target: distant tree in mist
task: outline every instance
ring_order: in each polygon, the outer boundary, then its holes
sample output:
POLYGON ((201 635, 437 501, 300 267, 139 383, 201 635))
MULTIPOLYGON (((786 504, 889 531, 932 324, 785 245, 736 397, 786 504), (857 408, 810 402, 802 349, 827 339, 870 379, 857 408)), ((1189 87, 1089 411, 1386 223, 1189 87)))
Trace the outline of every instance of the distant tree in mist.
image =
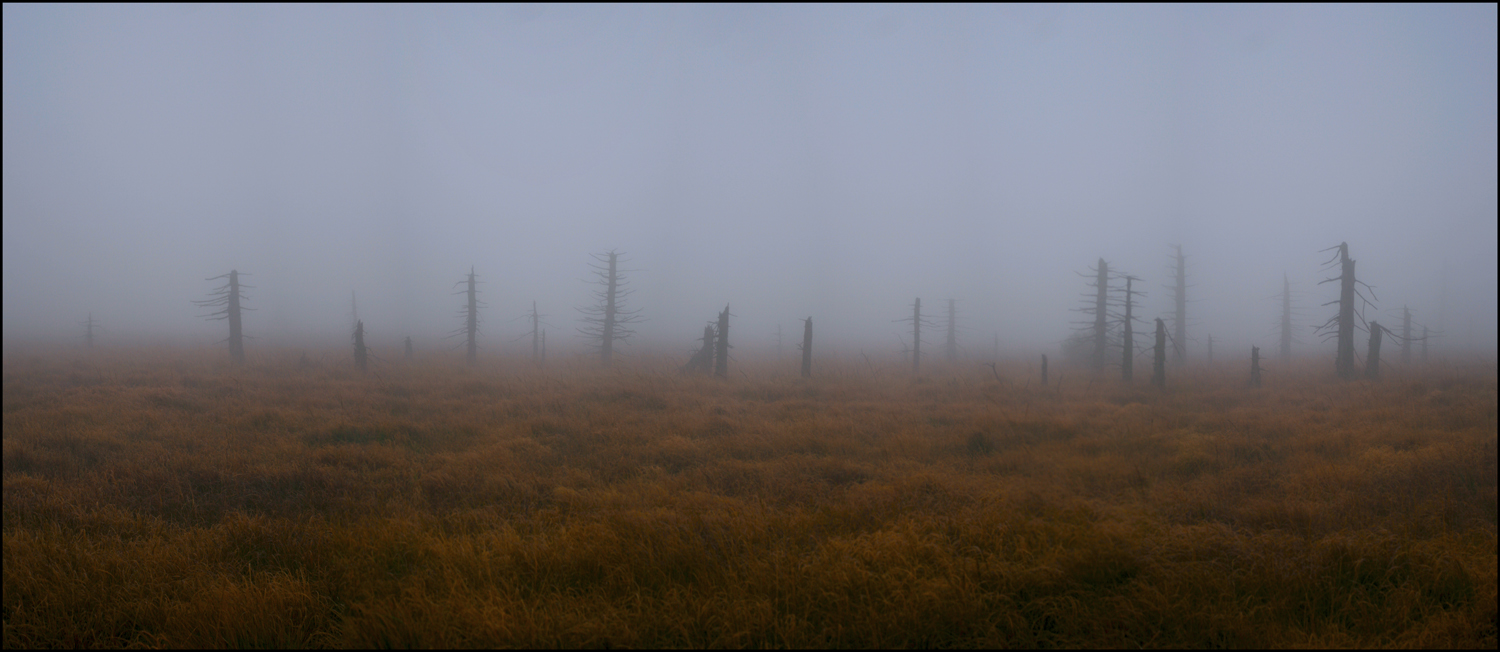
POLYGON ((446 337, 464 336, 466 345, 466 360, 470 365, 477 361, 477 338, 479 331, 479 308, 487 305, 477 299, 478 290, 476 286, 482 282, 477 280, 477 275, 471 266, 471 272, 466 275, 466 279, 455 283, 455 287, 465 284, 465 288, 453 294, 466 296, 465 304, 459 309, 459 315, 462 321, 462 325, 446 337))
POLYGON ((367 370, 368 349, 365 345, 364 336, 364 327, 362 321, 356 321, 352 336, 354 348, 354 359, 357 367, 362 372, 367 370))
POLYGON ((1156 328, 1153 365, 1152 385, 1161 388, 1165 387, 1165 354, 1167 335, 1165 323, 1160 317, 1155 319, 1156 328))
POLYGON ((913 312, 911 317, 893 320, 897 322, 912 322, 912 345, 910 350, 913 376, 917 376, 920 370, 921 354, 921 330, 923 325, 933 327, 932 323, 922 317, 920 298, 916 298, 913 304, 913 312))
POLYGON ((596 279, 591 282, 599 287, 594 292, 596 301, 594 305, 577 308, 583 315, 584 326, 577 330, 594 343, 602 364, 608 367, 612 362, 615 341, 626 342, 636 332, 628 326, 641 320, 638 311, 624 308, 624 300, 634 291, 628 287, 628 279, 619 267, 621 253, 612 250, 592 255, 596 262, 589 265, 596 279))
POLYGON ((236 364, 244 364, 244 351, 241 313, 245 310, 253 310, 242 305, 242 301, 247 300, 243 290, 254 286, 242 285, 239 281, 240 274, 236 269, 227 274, 206 279, 210 280, 227 279, 226 283, 211 293, 209 299, 192 301, 195 305, 205 308, 222 308, 202 317, 211 320, 225 320, 229 322, 230 332, 227 340, 232 358, 236 364))
POLYGON ((1124 311, 1120 319, 1122 326, 1122 337, 1121 372, 1123 382, 1130 383, 1133 379, 1133 361, 1136 354, 1134 343, 1134 327, 1133 304, 1136 296, 1144 296, 1144 291, 1133 290, 1133 282, 1139 278, 1127 274, 1122 276, 1126 283, 1124 296, 1122 300, 1124 311))
POLYGON ((1188 286, 1186 279, 1185 258, 1180 245, 1172 245, 1175 250, 1172 272, 1175 279, 1174 292, 1175 311, 1173 328, 1174 364, 1181 365, 1185 363, 1187 358, 1186 346, 1188 341, 1186 308, 1187 300, 1186 295, 1188 286))
POLYGON ((956 325, 956 311, 955 300, 949 298, 946 323, 945 360, 950 364, 956 362, 958 357, 958 351, 956 339, 957 326, 956 325))
POLYGON ((1064 344, 1065 352, 1073 354, 1068 357, 1075 357, 1086 341, 1091 342, 1088 358, 1089 367, 1097 371, 1102 371, 1107 365, 1109 298, 1109 281, 1110 277, 1109 264, 1101 257, 1089 275, 1080 275, 1092 279, 1087 285, 1094 290, 1084 295, 1086 300, 1092 296, 1092 301, 1076 311, 1093 316, 1091 321, 1075 322, 1075 334, 1064 344))
POLYGON ((801 368, 801 375, 805 378, 811 376, 812 358, 812 348, 813 326, 811 315, 804 322, 804 335, 802 344, 800 347, 802 357, 801 368))
POLYGON ((84 336, 86 348, 90 350, 94 349, 94 338, 95 330, 99 328, 98 322, 92 317, 92 313, 89 313, 87 319, 80 323, 85 329, 84 336))

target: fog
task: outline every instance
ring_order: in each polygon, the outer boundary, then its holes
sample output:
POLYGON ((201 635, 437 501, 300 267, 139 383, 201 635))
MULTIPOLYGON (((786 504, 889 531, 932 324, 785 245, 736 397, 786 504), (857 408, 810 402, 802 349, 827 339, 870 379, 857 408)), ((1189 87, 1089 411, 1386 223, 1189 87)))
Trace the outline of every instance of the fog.
POLYGON ((67 6, 4 5, 3 338, 80 340, 89 313, 105 327, 102 343, 154 337, 207 346, 226 334, 196 306, 230 269, 252 273, 245 327, 254 347, 347 341, 353 292, 372 345, 388 347, 410 334, 420 350, 450 346, 462 298, 451 293, 472 267, 482 280, 484 355, 521 354, 532 301, 546 316, 550 349, 583 351, 578 308, 589 304, 591 253, 624 251, 642 323, 625 351, 687 351, 726 303, 735 316, 731 338, 740 351, 773 348, 780 325, 789 351, 808 315, 831 350, 898 353, 913 298, 933 313, 955 299, 965 351, 1053 352, 1069 334, 1096 260, 1143 279, 1137 315, 1148 321, 1171 312, 1171 244, 1187 254, 1190 350, 1201 351, 1209 334, 1222 354, 1275 346, 1283 273, 1294 283, 1301 353, 1333 352, 1310 332, 1333 312, 1322 250, 1344 241, 1380 302, 1365 317, 1397 326, 1402 305, 1442 336, 1438 349, 1494 352, 1497 336, 1497 7, 1467 6, 67 6))

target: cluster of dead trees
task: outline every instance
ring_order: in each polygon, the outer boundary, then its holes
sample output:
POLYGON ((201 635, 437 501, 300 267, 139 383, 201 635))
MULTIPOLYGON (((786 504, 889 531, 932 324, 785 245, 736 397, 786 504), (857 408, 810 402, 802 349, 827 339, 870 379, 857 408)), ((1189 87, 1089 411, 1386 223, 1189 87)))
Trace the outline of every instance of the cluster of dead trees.
MULTIPOLYGON (((1137 326, 1145 324, 1136 314, 1137 300, 1146 293, 1136 288, 1139 277, 1115 270, 1101 257, 1090 270, 1086 303, 1077 310, 1090 318, 1075 323, 1075 332, 1063 349, 1074 360, 1084 361, 1097 372, 1118 364, 1122 382, 1133 382, 1136 357, 1149 354, 1152 361, 1151 384, 1164 388, 1169 345, 1174 366, 1186 364, 1188 331, 1186 258, 1180 245, 1173 245, 1170 267, 1174 309, 1169 330, 1166 318, 1154 318, 1155 341, 1143 346, 1136 343, 1137 326)), ((1314 330, 1324 341, 1335 341, 1335 374, 1341 378, 1379 378, 1381 347, 1387 334, 1402 344, 1402 364, 1410 363, 1414 344, 1420 344, 1424 361, 1432 331, 1423 325, 1421 335, 1414 334, 1410 309, 1402 307, 1402 331, 1398 334, 1363 316, 1376 302, 1373 288, 1357 278, 1347 242, 1323 251, 1335 251, 1324 268, 1338 273, 1319 284, 1338 282, 1340 291, 1334 314, 1314 330), (1354 342, 1356 331, 1368 333, 1368 346, 1361 373, 1354 342)), ((624 305, 631 291, 620 251, 596 253, 591 264, 594 304, 578 308, 583 325, 578 329, 605 367, 613 363, 617 343, 627 342, 635 333, 633 326, 641 320, 639 312, 624 305)), ((235 270, 207 280, 225 280, 206 299, 192 301, 199 307, 214 309, 204 318, 229 322, 227 342, 234 363, 245 362, 242 311, 250 310, 240 272, 235 270)), ((730 312, 728 305, 706 326, 698 346, 682 369, 688 372, 728 377, 730 312)), ((478 358, 480 321, 479 276, 472 267, 453 293, 465 297, 458 311, 461 325, 447 336, 460 338, 470 364, 478 358)), ((910 345, 901 339, 914 376, 921 372, 924 327, 937 327, 923 312, 919 297, 913 301, 911 316, 894 321, 910 322, 910 345)), ((1280 327, 1280 358, 1289 361, 1294 338, 1291 282, 1284 273, 1280 327)), ((365 370, 373 354, 365 342, 365 327, 351 292, 352 337, 356 367, 365 370)), ((534 300, 530 314, 533 361, 545 361, 546 337, 541 315, 534 300)), ((956 300, 948 299, 944 356, 950 362, 958 360, 956 300)), ((804 320, 801 374, 810 377, 812 362, 812 317, 804 320)), ((1259 386, 1263 377, 1258 346, 1252 346, 1250 384, 1259 386)), ((97 323, 91 313, 84 323, 86 345, 92 347, 97 323)), ((412 356, 412 339, 405 337, 405 355, 412 356)), ((1212 362, 1212 339, 1209 335, 1208 359, 1212 362)), ((1047 361, 1043 355, 1042 372, 1045 384, 1047 361)))

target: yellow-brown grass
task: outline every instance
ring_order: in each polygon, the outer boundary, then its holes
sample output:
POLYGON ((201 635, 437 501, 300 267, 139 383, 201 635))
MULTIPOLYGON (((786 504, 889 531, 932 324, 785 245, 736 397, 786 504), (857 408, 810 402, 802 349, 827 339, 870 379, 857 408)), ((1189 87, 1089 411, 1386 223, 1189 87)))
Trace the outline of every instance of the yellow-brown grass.
POLYGON ((1377 383, 1333 381, 1327 360, 1277 372, 1262 389, 1247 389, 1243 372, 1199 370, 1172 377, 1166 392, 1064 369, 1061 387, 1036 387, 1024 365, 1000 366, 1001 385, 987 367, 938 369, 920 382, 855 361, 828 364, 809 382, 763 365, 728 381, 677 375, 667 361, 637 360, 605 372, 579 364, 538 371, 518 361, 475 370, 448 359, 388 365, 366 376, 341 363, 301 368, 290 351, 235 370, 217 354, 155 348, 87 358, 24 350, 7 351, 4 363, 4 647, 809 646, 1109 647, 1308 646, 1480 647, 1496 646, 1496 377, 1494 368, 1406 370, 1377 383))

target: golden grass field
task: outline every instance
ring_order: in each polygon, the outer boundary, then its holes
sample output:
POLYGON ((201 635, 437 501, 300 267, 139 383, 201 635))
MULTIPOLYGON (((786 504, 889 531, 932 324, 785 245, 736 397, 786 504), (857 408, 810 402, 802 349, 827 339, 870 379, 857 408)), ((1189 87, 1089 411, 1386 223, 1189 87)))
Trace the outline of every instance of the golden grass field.
POLYGON ((811 381, 795 377, 796 363, 745 362, 726 380, 678 375, 679 360, 627 359, 609 371, 572 361, 539 370, 519 360, 488 360, 471 369, 452 356, 389 362, 360 375, 342 350, 304 368, 295 350, 261 352, 240 370, 220 350, 143 348, 92 353, 14 347, 4 353, 3 426, 4 647, 1496 647, 1496 366, 1389 368, 1382 382, 1333 380, 1332 360, 1309 359, 1285 369, 1270 360, 1264 389, 1249 389, 1247 364, 1170 373, 1166 392, 1060 367, 1042 388, 1026 362, 999 365, 1000 383, 986 366, 935 367, 920 380, 855 359, 820 363, 811 381))

